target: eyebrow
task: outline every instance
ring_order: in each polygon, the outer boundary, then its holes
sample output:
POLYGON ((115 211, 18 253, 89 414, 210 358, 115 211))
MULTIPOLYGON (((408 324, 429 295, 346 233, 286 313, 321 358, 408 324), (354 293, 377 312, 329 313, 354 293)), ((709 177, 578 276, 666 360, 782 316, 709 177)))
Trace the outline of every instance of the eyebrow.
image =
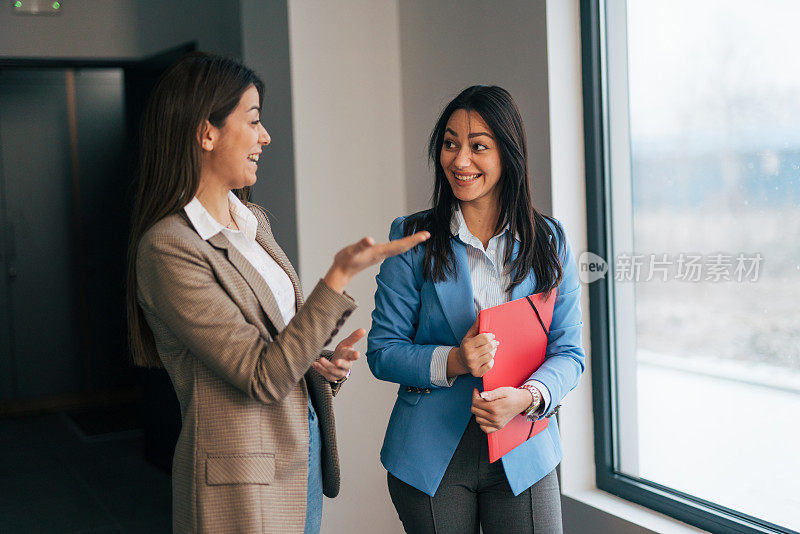
POLYGON ((260 106, 256 105, 255 105, 246 111, 249 111, 256 110, 260 112, 261 110, 260 106))
MULTIPOLYGON (((472 138, 482 136, 490 137, 489 138, 494 140, 493 136, 485 132, 476 132, 468 134, 468 138, 472 138)), ((448 132, 452 135, 456 137, 458 137, 458 136, 455 131, 454 131, 450 128, 446 128, 446 132, 448 132)))

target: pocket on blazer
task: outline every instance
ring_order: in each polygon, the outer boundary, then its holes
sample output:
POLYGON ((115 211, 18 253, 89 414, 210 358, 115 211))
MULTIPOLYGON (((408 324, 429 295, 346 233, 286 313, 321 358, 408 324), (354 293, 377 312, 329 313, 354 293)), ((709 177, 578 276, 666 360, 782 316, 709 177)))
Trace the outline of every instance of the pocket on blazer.
POLYGON ((205 462, 206 472, 206 485, 257 484, 268 485, 274 482, 275 474, 275 453, 255 453, 251 454, 223 455, 208 455, 205 462))
POLYGON ((406 402, 411 405, 416 405, 419 401, 423 392, 417 391, 406 386, 401 385, 397 393, 398 397, 406 402))

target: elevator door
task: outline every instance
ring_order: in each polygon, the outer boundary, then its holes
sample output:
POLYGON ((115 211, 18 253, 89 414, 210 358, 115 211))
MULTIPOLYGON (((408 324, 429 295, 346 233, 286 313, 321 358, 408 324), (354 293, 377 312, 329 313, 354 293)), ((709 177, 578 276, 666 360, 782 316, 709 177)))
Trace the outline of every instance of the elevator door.
POLYGON ((127 238, 127 206, 124 200, 129 180, 124 168, 125 122, 122 69, 0 69, 0 223, 3 229, 0 245, 0 366, 0 401, 48 398, 112 387, 124 380, 125 355, 123 291, 124 255, 127 238))

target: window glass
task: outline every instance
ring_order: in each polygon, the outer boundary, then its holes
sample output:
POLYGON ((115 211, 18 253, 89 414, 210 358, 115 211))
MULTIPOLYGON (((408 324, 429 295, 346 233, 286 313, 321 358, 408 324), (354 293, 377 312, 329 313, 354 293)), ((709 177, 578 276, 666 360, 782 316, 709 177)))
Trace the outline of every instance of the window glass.
POLYGON ((607 3, 611 235, 614 327, 616 467, 621 471, 788 528, 800 530, 800 424, 800 193, 800 2, 793 0, 672 0, 668 2, 632 0, 607 3))

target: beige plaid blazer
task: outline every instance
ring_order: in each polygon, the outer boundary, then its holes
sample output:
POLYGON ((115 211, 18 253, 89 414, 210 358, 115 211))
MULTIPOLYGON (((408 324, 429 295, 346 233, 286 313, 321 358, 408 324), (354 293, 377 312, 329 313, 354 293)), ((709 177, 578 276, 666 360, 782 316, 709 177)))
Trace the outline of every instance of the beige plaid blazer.
POLYGON ((333 291, 321 280, 304 303, 297 274, 274 239, 264 210, 256 205, 247 204, 258 220, 256 240, 288 274, 295 289, 297 313, 288 326, 284 325, 279 308, 263 278, 221 232, 204 242, 183 212, 166 217, 151 228, 141 239, 137 256, 138 301, 151 328, 160 358, 171 378, 181 406, 182 427, 174 455, 173 472, 173 526, 175 532, 302 533, 305 525, 309 443, 307 402, 309 394, 318 414, 322 434, 323 486, 325 496, 337 496, 339 489, 339 469, 332 404, 335 388, 310 367, 356 306, 351 298, 333 291))

